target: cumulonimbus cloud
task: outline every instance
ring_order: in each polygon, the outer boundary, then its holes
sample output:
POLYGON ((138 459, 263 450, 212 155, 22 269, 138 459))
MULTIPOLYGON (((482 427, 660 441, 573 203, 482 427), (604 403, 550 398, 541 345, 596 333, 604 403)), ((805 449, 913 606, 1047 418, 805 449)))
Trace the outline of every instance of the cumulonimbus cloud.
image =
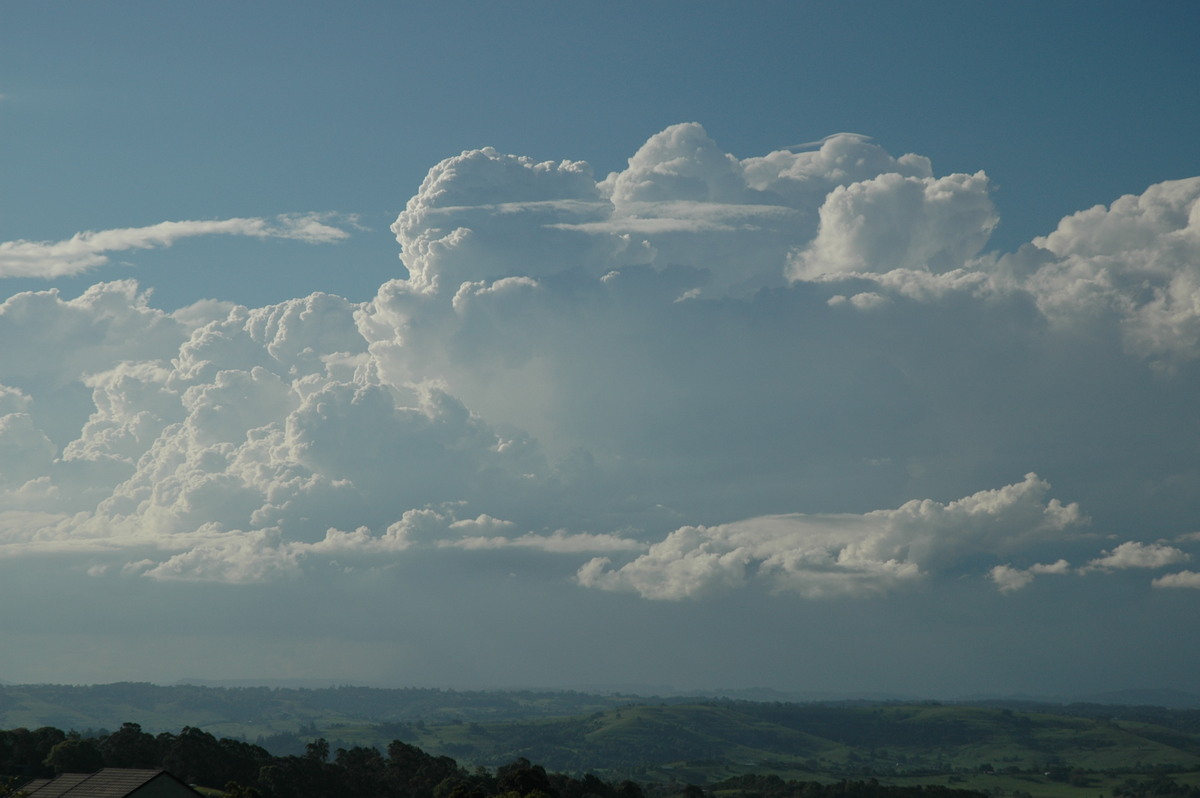
POLYGON ((65 240, 54 242, 20 240, 0 242, 0 278, 27 277, 48 279, 78 274, 108 263, 110 253, 171 246, 175 241, 185 238, 210 235, 227 235, 298 240, 309 243, 327 243, 347 238, 349 233, 328 223, 333 219, 329 214, 295 214, 277 216, 273 219, 255 218, 235 218, 220 220, 167 221, 143 227, 81 232, 65 240))
MULTIPOLYGON (((118 560, 107 570, 155 579, 248 582, 291 576, 324 559, 355 567, 431 552, 447 557, 557 556, 582 586, 662 599, 700 597, 741 585, 810 597, 881 593, 963 572, 1012 593, 1040 575, 1070 571, 1066 556, 1098 575, 1183 562, 1190 541, 1125 543, 1108 552, 1081 551, 1074 535, 1092 501, 1127 490, 1134 473, 1164 494, 1194 483, 1188 439, 1199 337, 1190 304, 1200 183, 1166 184, 1065 221, 1056 232, 1007 257, 979 252, 996 219, 984 173, 939 176, 921 155, 894 156, 859 135, 834 135, 812 150, 738 159, 722 151, 697 124, 683 124, 653 135, 622 170, 597 180, 583 161, 541 162, 484 147, 437 164, 393 226, 407 270, 363 304, 322 292, 259 309, 210 302, 166 314, 132 280, 100 284, 69 300, 53 290, 17 294, 0 308, 0 556, 70 552, 118 560), (1036 475, 995 489, 1030 469, 1052 476, 1086 468, 1061 504, 1036 475), (1148 380, 1147 359, 1170 355, 1181 376, 1148 380)), ((84 234, 64 242, 0 244, 0 274, 75 274, 122 250, 168 245, 184 236, 217 234, 333 241, 346 235, 323 216, 184 222, 84 234)), ((1163 537, 1181 527, 1171 511, 1155 508, 1163 537)))

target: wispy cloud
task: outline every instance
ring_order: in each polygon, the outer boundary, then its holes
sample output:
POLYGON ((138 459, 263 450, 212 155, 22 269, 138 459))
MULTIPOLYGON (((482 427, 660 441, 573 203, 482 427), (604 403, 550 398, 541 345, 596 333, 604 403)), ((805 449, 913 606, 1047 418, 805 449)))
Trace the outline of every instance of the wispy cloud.
POLYGON ((789 145, 781 149, 787 150, 797 150, 818 149, 833 138, 844 137, 855 139, 864 142, 872 141, 873 137, 868 135, 851 132, 841 132, 828 135, 816 140, 789 145))
POLYGON ((54 278, 75 275, 108 263, 110 253, 139 249, 150 249, 170 246, 179 239, 208 235, 231 235, 298 240, 308 243, 327 243, 347 238, 349 233, 328 223, 331 217, 327 214, 286 214, 271 219, 257 218, 236 218, 221 220, 166 221, 143 227, 81 232, 65 240, 54 242, 19 240, 0 243, 0 278, 17 277, 54 278))

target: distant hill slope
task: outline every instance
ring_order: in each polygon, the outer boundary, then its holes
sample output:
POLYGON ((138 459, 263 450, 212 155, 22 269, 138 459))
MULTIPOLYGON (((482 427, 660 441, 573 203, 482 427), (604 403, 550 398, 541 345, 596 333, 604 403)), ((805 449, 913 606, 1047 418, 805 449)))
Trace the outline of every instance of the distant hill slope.
POLYGON ((1079 699, 1086 702, 1110 705, 1159 706, 1170 709, 1200 709, 1200 695, 1180 690, 1166 689, 1146 689, 1144 690, 1126 690, 1092 694, 1079 699))
MULTIPOLYGON (((858 706, 737 703, 690 705, 646 705, 613 709, 578 718, 463 724, 429 724, 415 734, 416 745, 469 763, 493 766, 523 756, 559 770, 599 769, 647 779, 707 782, 743 773, 775 773, 786 778, 839 777, 897 777, 989 769, 1040 773, 1058 767, 1098 771, 1189 770, 1200 768, 1200 728, 1200 717, 1173 716, 1173 726, 1164 726, 1133 711, 1126 716, 1089 716, 963 706, 922 704, 858 706)), ((357 743, 355 729, 331 729, 329 734, 357 743)))
POLYGON ((195 726, 216 735, 260 743, 276 754, 301 753, 309 741, 323 736, 334 750, 359 745, 381 748, 396 738, 465 765, 495 767, 523 757, 560 772, 595 772, 641 780, 710 783, 745 773, 775 774, 790 779, 880 778, 898 780, 967 773, 1025 774, 1029 777, 1060 771, 1103 771, 1111 774, 1200 770, 1200 711, 1084 703, 1061 706, 997 702, 990 705, 885 702, 799 703, 650 698, 565 692, 508 691, 388 690, 357 687, 317 689, 249 687, 233 688, 122 683, 87 687, 25 685, 0 687, 0 728, 53 726, 80 731, 120 728, 123 722, 137 722, 149 733, 195 726))
POLYGON ((54 726, 65 729, 115 729, 128 720, 140 723, 148 731, 174 731, 184 726, 198 726, 218 734, 252 738, 256 735, 291 732, 316 724, 345 723, 409 723, 419 720, 434 722, 456 720, 513 719, 571 715, 587 713, 646 700, 630 696, 604 696, 566 691, 461 691, 417 688, 391 689, 346 686, 333 688, 223 687, 122 682, 104 685, 0 685, 0 728, 54 726))

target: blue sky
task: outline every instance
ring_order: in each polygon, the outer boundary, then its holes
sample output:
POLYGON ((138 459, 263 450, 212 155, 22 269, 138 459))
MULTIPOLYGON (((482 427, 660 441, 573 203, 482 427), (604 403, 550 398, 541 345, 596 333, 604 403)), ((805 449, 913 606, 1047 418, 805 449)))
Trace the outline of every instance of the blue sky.
MULTIPOLYGON (((317 290, 339 291, 361 301, 394 272, 394 245, 385 230, 433 163, 463 150, 484 146, 543 159, 586 159, 600 176, 620 167, 650 134, 678 122, 699 121, 726 150, 742 158, 847 130, 872 136, 890 152, 927 154, 941 173, 988 171, 1002 220, 992 244, 1006 251, 1050 230, 1062 216, 1166 179, 1200 173, 1199 156, 1188 135, 1200 113, 1190 95, 1198 64, 1189 40, 1198 14, 1191 3, 1157 3, 1152 11, 1127 3, 692 3, 358 3, 345 10, 318 3, 46 4, 17 2, 3 9, 4 143, 17 157, 5 165, 0 224, 2 239, 58 240, 76 232, 151 224, 167 219, 205 219, 325 210, 358 214, 371 231, 331 251, 254 252, 222 298, 259 304, 317 290), (295 292, 283 289, 262 262, 289 260, 295 292), (354 269, 342 263, 354 246, 354 269)), ((184 277, 202 263, 234 260, 236 252, 201 253, 194 241, 181 253, 155 252, 151 261, 134 260, 166 304, 214 294, 208 279, 184 277)))
POLYGON ((1199 690, 1196 644, 1181 634, 1200 600, 1200 449, 1193 404, 1200 376, 1200 290, 1197 8, 1193 3, 354 3, 12 3, 0 15, 0 332, 0 595, 30 612, 1 622, 0 678, 10 681, 292 677, 449 686, 632 684, 934 694, 1053 692, 1159 686, 1199 690), (82 644, 99 653, 84 664, 65 656, 82 644))

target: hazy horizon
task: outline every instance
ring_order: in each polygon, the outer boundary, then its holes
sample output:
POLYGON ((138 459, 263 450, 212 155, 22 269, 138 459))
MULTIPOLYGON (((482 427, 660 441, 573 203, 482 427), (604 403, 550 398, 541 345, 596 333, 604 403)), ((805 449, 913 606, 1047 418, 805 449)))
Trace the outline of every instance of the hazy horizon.
POLYGON ((975 694, 1084 695, 1139 688, 1200 692, 1200 413, 1200 160, 1196 5, 911 3, 445 3, 431 6, 263 1, 228 15, 210 5, 137 2, 114 7, 13 2, 0 11, 0 133, 8 156, 0 185, 0 524, 0 679, 18 683, 335 678, 391 686, 670 684, 682 691, 747 689, 946 698, 975 694))
POLYGON ((302 691, 339 690, 350 688, 385 691, 430 691, 454 694, 571 694, 644 699, 650 701, 661 699, 716 699, 754 702, 833 703, 849 702, 912 703, 939 702, 969 704, 998 702, 1060 704, 1085 703, 1118 706, 1161 706, 1171 709, 1200 709, 1200 693, 1170 688, 1123 689, 1055 694, 1036 694, 1024 692, 981 692, 955 695, 911 694, 865 690, 851 691, 825 691, 783 690, 767 687, 724 688, 718 687, 696 687, 685 689, 663 684, 579 684, 548 687, 532 684, 489 685, 399 684, 372 684, 336 678, 315 678, 278 679, 272 678, 209 679, 185 677, 171 682, 146 681, 138 682, 123 681, 85 684, 59 683, 13 683, 0 679, 0 688, 104 688, 116 685, 143 684, 158 688, 195 687, 218 690, 247 690, 259 688, 302 691))

